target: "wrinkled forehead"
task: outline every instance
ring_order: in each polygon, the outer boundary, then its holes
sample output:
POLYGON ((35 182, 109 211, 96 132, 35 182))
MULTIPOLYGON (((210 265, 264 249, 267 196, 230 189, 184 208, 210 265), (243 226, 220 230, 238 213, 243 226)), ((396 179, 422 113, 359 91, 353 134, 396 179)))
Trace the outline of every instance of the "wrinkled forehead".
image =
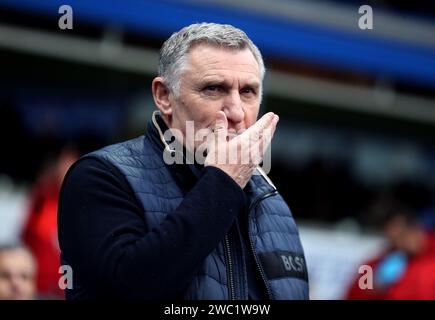
POLYGON ((219 47, 206 44, 197 44, 188 51, 187 58, 187 69, 190 71, 201 74, 212 73, 229 72, 230 71, 243 74, 247 77, 255 77, 260 79, 260 69, 258 63, 250 49, 246 47, 242 49, 234 48, 219 47))

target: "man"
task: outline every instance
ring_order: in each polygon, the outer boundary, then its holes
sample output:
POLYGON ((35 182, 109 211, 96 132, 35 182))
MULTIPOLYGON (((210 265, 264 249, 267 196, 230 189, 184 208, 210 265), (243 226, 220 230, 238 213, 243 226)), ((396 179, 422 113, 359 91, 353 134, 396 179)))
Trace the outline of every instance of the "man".
POLYGON ((19 245, 5 245, 0 247, 0 300, 31 300, 35 298, 36 294, 36 264, 30 252, 25 248, 19 245))
POLYGON ((243 31, 228 25, 203 23, 188 26, 174 34, 164 43, 160 53, 159 74, 152 82, 152 92, 158 111, 154 113, 145 136, 102 149, 84 157, 72 167, 64 182, 59 208, 59 236, 63 262, 71 266, 74 272, 73 289, 65 292, 68 299, 104 298, 165 299, 308 299, 308 285, 306 264, 296 225, 288 207, 268 178, 257 172, 278 121, 278 116, 268 113, 256 122, 261 100, 264 66, 260 52, 243 31), (196 139, 189 139, 191 128, 196 139))

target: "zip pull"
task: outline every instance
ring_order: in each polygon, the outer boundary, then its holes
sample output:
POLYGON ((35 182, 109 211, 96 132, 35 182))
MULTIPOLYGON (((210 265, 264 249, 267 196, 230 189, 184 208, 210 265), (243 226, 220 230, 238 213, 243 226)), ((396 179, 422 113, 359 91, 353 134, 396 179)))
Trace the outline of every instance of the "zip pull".
POLYGON ((252 209, 258 205, 258 203, 265 199, 269 197, 274 196, 278 194, 278 192, 275 188, 275 190, 265 193, 255 198, 250 205, 248 209, 248 216, 252 209))

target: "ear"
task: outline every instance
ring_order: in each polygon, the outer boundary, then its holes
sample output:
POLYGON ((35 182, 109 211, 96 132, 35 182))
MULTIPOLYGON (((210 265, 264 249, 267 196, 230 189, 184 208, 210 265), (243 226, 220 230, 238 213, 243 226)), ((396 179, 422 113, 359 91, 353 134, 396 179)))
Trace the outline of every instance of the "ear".
POLYGON ((164 118, 165 118, 170 122, 172 115, 172 111, 170 95, 171 94, 169 89, 165 83, 162 77, 155 77, 152 83, 152 92, 155 103, 164 118))

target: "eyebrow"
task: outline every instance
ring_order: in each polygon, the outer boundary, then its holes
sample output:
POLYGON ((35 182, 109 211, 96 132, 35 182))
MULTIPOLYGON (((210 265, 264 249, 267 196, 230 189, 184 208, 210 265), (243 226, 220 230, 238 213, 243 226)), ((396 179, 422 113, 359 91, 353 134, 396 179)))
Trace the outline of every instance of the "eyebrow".
MULTIPOLYGON (((227 87, 231 87, 231 86, 227 80, 223 78, 219 77, 210 77, 204 79, 200 81, 200 86, 202 87, 205 85, 222 85, 227 87)), ((258 81, 254 80, 249 80, 242 86, 243 88, 247 87, 258 88, 260 87, 260 83, 258 81)))

